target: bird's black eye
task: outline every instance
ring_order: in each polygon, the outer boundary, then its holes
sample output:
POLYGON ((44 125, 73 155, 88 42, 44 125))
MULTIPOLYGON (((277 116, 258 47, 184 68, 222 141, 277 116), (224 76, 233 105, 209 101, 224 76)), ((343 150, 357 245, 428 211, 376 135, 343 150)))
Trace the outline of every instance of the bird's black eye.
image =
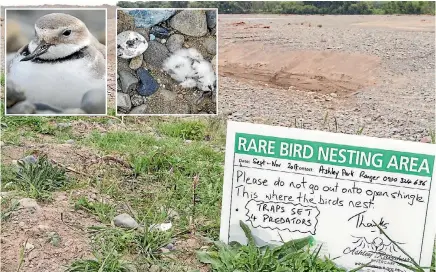
POLYGON ((62 34, 65 36, 69 36, 70 35, 72 31, 70 30, 65 30, 62 34))

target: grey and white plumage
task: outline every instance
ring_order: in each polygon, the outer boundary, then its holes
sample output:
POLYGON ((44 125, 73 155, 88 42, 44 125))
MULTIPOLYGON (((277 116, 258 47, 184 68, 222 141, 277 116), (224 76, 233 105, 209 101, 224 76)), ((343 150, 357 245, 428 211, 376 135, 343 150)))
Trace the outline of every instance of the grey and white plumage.
POLYGON ((76 17, 62 13, 52 13, 41 17, 35 22, 35 37, 31 42, 20 49, 8 66, 8 80, 25 92, 27 100, 35 104, 42 103, 58 109, 80 108, 83 95, 91 89, 101 89, 101 95, 105 97, 106 73, 106 47, 97 40, 89 31, 85 24, 76 17))
POLYGON ((175 52, 163 62, 163 70, 165 71, 184 88, 192 88, 196 87, 204 92, 215 92, 216 88, 216 75, 211 63, 204 59, 202 55, 194 48, 187 49, 181 49, 175 52))

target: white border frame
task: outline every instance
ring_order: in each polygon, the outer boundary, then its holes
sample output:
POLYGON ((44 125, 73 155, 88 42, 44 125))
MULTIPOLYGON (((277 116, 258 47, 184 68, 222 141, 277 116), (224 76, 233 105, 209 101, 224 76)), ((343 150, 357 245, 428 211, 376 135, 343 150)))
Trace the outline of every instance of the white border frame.
POLYGON ((50 116, 48 117, 62 116, 66 117, 73 116, 81 116, 85 117, 92 116, 108 116, 108 16, 107 18, 108 13, 107 8, 87 8, 83 7, 71 8, 25 8, 27 7, 19 8, 9 8, 5 7, 4 28, 5 28, 4 39, 4 73, 5 77, 4 92, 4 101, 5 105, 4 116, 50 116), (105 58, 106 62, 105 77, 105 114, 8 114, 6 105, 7 103, 7 45, 7 40, 6 42, 7 34, 7 14, 8 10, 51 10, 55 11, 70 10, 78 10, 83 11, 100 10, 105 12, 105 26, 106 54, 105 58))
MULTIPOLYGON (((115 17, 116 21, 116 35, 118 35, 118 10, 180 10, 215 10, 217 15, 216 20, 216 70, 215 68, 216 76, 216 87, 217 85, 216 94, 216 110, 215 114, 173 114, 169 113, 165 114, 119 114, 118 111, 117 102, 118 84, 118 80, 116 80, 115 106, 115 115, 118 116, 163 116, 186 117, 213 117, 218 116, 219 94, 219 67, 218 63, 219 55, 218 57, 219 51, 219 25, 218 23, 219 19, 219 15, 218 8, 122 8, 117 6, 116 11, 115 17)), ((118 74, 118 58, 116 42, 115 43, 115 58, 116 56, 115 65, 116 74, 118 74)))

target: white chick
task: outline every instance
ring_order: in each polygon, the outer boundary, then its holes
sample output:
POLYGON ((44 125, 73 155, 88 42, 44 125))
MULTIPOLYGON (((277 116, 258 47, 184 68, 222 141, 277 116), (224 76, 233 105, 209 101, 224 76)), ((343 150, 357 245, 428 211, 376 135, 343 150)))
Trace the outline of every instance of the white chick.
POLYGON ((210 62, 206 61, 198 51, 192 47, 188 49, 181 49, 175 52, 163 62, 163 70, 165 71, 184 88, 192 88, 196 87, 206 93, 215 92, 216 86, 216 79, 215 72, 210 62))

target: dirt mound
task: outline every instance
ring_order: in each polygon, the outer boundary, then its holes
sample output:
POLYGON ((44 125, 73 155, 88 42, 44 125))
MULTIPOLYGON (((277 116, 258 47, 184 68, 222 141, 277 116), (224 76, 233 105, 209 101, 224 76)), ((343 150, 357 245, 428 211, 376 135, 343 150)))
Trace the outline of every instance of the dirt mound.
POLYGON ((362 54, 356 54, 342 53, 335 51, 290 51, 285 48, 273 45, 261 45, 257 43, 240 45, 242 44, 226 46, 220 50, 219 55, 220 74, 238 78, 258 81, 287 88, 292 86, 303 90, 325 92, 329 93, 333 92, 354 91, 363 87, 376 84, 376 69, 379 65, 380 61, 378 57, 362 54))

